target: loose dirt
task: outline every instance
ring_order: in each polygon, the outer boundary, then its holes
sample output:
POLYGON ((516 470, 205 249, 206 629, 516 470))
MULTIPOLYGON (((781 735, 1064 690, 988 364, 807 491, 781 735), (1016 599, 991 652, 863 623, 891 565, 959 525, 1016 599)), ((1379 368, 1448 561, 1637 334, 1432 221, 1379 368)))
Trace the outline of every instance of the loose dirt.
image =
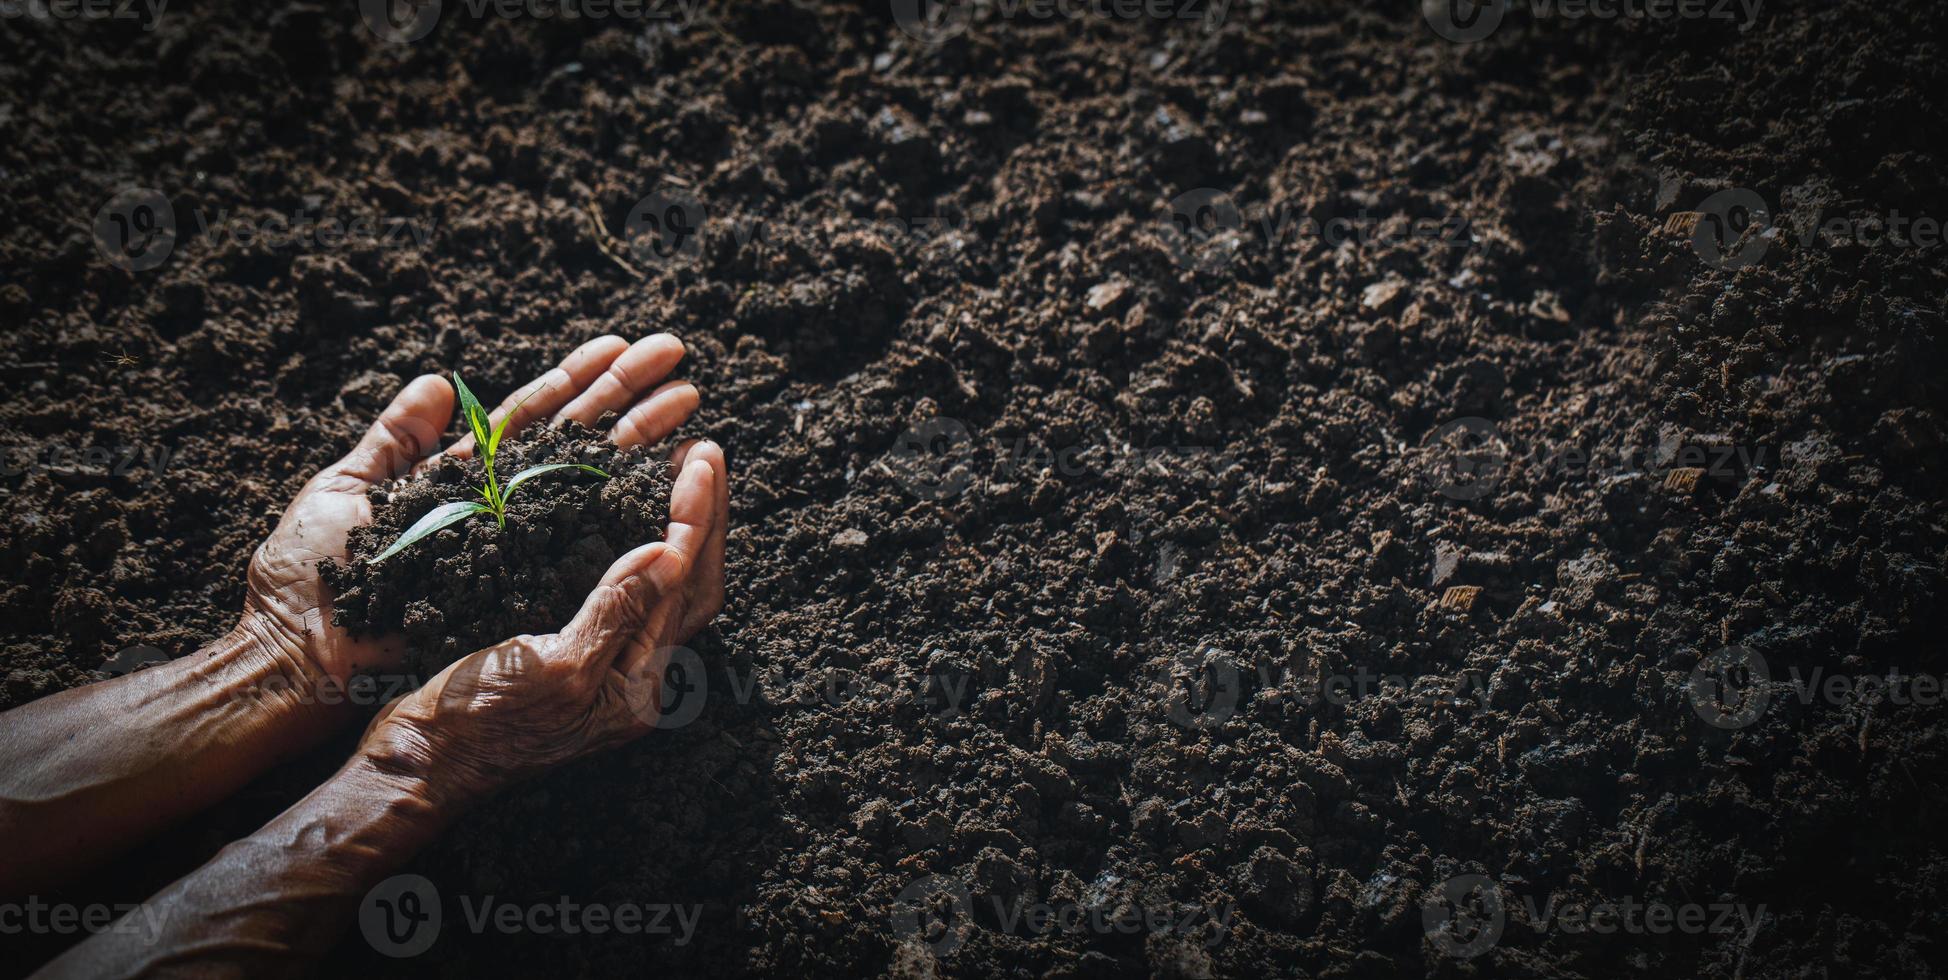
POLYGON ((667 523, 671 482, 666 457, 637 447, 625 451, 572 422, 562 428, 536 427, 500 445, 495 468, 502 487, 528 467, 568 463, 592 466, 610 475, 608 480, 578 471, 555 471, 523 481, 509 500, 505 525, 484 514, 435 533, 376 564, 371 562, 426 513, 447 502, 477 500, 487 478, 482 460, 442 456, 419 478, 371 491, 374 520, 351 535, 351 561, 327 565, 326 580, 335 590, 334 623, 359 635, 397 634, 409 643, 405 674, 426 679, 457 658, 517 634, 554 632, 568 623, 611 564, 629 549, 661 539, 667 523))
MULTIPOLYGON (((680 663, 670 729, 523 787, 475 813, 414 864, 445 896, 445 932, 427 961, 391 961, 349 933, 327 973, 565 975, 1715 976, 1924 975, 1944 962, 1941 707, 1792 682, 1943 672, 1943 250, 1771 236, 1751 263, 1706 262, 1684 218, 1722 190, 1750 189, 1785 218, 1943 214, 1943 36, 1927 3, 1772 3, 1753 22, 1537 19, 1523 6, 1487 41, 1450 44, 1411 5, 1233 5, 1216 31, 1180 21, 982 22, 936 46, 907 37, 883 5, 707 4, 691 26, 473 20, 454 3, 428 38, 404 47, 377 41, 347 7, 240 5, 168 12, 157 28, 8 21, 0 31, 4 432, 13 452, 0 515, 0 707, 89 681, 116 650, 144 643, 181 657, 232 622, 247 559, 291 494, 416 373, 459 369, 482 390, 511 391, 590 336, 678 332, 705 403, 687 432, 725 445, 734 489, 727 609, 680 663), (495 902, 696 906, 694 936, 470 932, 463 904, 495 902), (430 221, 426 244, 220 242, 198 215, 257 221, 300 212, 430 221), (129 185, 161 190, 181 232, 164 265, 135 273, 108 264, 89 234, 98 209, 129 185), (1478 873, 1503 897, 1502 933, 1473 959, 1451 955, 1472 933, 1426 928, 1444 883, 1478 873), (1775 683, 1744 722, 1693 692, 1751 685, 1727 648, 1753 649, 1775 683), (1657 932, 1577 928, 1630 906, 1701 907, 1706 926, 1657 932), (1170 927, 1047 929, 1007 913, 1153 911, 1170 927), (169 451, 160 472, 73 457, 131 445, 169 451)), ((72 893, 132 902, 291 802, 343 757, 342 743, 292 766, 72 893)))

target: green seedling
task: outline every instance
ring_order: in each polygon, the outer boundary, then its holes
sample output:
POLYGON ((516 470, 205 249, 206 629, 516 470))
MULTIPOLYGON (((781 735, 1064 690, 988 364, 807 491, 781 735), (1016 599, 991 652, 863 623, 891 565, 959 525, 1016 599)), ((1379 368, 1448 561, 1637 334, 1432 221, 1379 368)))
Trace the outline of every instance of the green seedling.
POLYGON ((435 508, 408 529, 371 562, 376 564, 439 530, 477 515, 490 514, 504 529, 509 501, 520 486, 532 478, 553 472, 574 469, 607 478, 611 475, 598 468, 583 464, 559 463, 534 466, 517 473, 503 487, 497 480, 495 466, 498 447, 508 425, 525 402, 526 396, 495 425, 487 412, 455 371, 453 379, 463 413, 476 442, 476 448, 485 466, 486 482, 477 491, 483 499, 456 501, 435 508))

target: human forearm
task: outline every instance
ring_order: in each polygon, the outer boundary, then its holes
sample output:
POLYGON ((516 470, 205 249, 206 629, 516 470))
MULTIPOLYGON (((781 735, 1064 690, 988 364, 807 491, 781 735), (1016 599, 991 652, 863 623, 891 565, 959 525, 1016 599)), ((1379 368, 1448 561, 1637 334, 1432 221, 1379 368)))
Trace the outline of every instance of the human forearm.
POLYGON ((671 522, 663 540, 635 549, 616 560, 571 622, 560 633, 515 638, 463 658, 391 706, 368 728, 352 761, 326 784, 275 821, 136 910, 160 922, 159 938, 148 942, 139 928, 108 929, 51 966, 53 976, 123 975, 174 969, 198 975, 292 972, 314 960, 350 922, 362 897, 467 808, 516 781, 647 733, 655 727, 668 649, 683 639, 689 612, 718 595, 715 526, 720 457, 707 453, 687 464, 672 495, 671 522))
POLYGON ((43 975, 91 977, 177 973, 199 976, 259 976, 301 973, 330 947, 355 916, 360 899, 439 833, 467 802, 391 765, 375 764, 373 754, 362 751, 330 780, 252 836, 231 845, 191 875, 163 890, 129 915, 141 920, 103 931, 46 967, 43 975))
POLYGON ((282 758, 309 745, 352 716, 340 699, 319 696, 324 676, 276 636, 247 619, 232 632, 192 654, 164 665, 53 695, 0 715, 0 839, 36 841, 0 865, 0 895, 21 895, 46 886, 139 841, 148 834, 226 796, 282 758))

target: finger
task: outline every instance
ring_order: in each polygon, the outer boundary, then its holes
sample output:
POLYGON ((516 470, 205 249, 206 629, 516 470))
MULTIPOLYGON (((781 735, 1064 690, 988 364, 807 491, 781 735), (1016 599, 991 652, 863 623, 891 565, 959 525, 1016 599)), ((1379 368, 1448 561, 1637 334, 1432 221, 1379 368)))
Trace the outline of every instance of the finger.
POLYGON ((660 598, 681 587, 688 560, 664 542, 654 542, 628 552, 613 563, 569 625, 562 630, 559 648, 581 665, 607 667, 648 624, 651 611, 660 598))
MULTIPOLYGON (((512 436, 533 419, 553 417, 562 407, 605 376, 605 372, 630 348, 627 342, 616 335, 604 335, 582 345, 534 383, 509 396, 491 415, 494 425, 524 397, 528 399, 521 407, 519 417, 509 425, 507 435, 512 436)), ((458 458, 469 458, 474 450, 474 439, 469 433, 446 452, 458 458)))
POLYGON ((445 380, 435 375, 425 375, 412 380, 393 400, 350 453, 331 469, 369 485, 405 473, 434 450, 454 410, 454 391, 445 380))
POLYGON ((709 464, 714 472, 714 509, 711 532, 692 574, 696 591, 685 614, 678 638, 686 642, 721 611, 723 603, 726 541, 729 522, 729 487, 726 458, 720 446, 711 441, 687 443, 678 458, 678 467, 687 466, 690 460, 700 459, 709 464))
POLYGON ((623 412, 636 403, 639 397, 663 380, 684 356, 685 348, 679 339, 669 333, 660 333, 640 340, 612 360, 601 375, 555 416, 560 420, 571 420, 591 426, 606 412, 623 412))
POLYGON ((670 522, 664 540, 673 551, 680 553, 688 563, 694 564, 704 553, 715 522, 715 494, 716 472, 707 460, 693 457, 681 471, 672 492, 670 507, 670 522))
POLYGON ((618 446, 627 447, 661 442, 685 422, 700 404, 700 393, 693 384, 678 381, 664 385, 655 393, 632 409, 616 423, 610 437, 618 446))
POLYGON ((659 680, 677 641, 674 635, 684 611, 683 595, 695 578, 694 562, 674 548, 664 551, 651 567, 650 575, 661 587, 658 600, 650 606, 645 627, 624 642, 622 652, 613 665, 627 683, 640 683, 653 676, 659 680))
POLYGON ((680 474, 688 461, 690 453, 704 441, 701 439, 693 438, 682 441, 674 446, 669 455, 673 473, 680 474))
POLYGON ((623 644, 623 654, 614 664, 627 678, 641 679, 651 659, 660 653, 665 656, 674 631, 680 627, 690 593, 694 590, 696 556, 709 538, 714 512, 712 501, 714 473, 707 463, 698 459, 684 468, 672 493, 671 521, 666 533, 663 552, 650 563, 646 574, 652 579, 660 601, 645 607, 643 626, 623 644))

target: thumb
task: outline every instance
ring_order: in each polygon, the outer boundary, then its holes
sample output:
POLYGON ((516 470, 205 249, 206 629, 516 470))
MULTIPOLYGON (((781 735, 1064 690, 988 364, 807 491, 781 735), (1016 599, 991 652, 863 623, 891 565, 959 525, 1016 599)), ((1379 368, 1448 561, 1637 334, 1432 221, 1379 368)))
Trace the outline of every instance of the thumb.
POLYGON ((615 561, 574 618, 561 632, 563 647, 584 666, 597 665, 606 668, 627 645, 628 640, 646 628, 651 611, 659 599, 680 587, 689 561, 683 553, 662 542, 654 542, 627 553, 615 561))
POLYGON ((453 413, 454 395, 451 385, 436 375, 422 375, 402 389, 353 450, 335 466, 338 471, 370 484, 403 474, 438 446, 441 435, 453 413))

